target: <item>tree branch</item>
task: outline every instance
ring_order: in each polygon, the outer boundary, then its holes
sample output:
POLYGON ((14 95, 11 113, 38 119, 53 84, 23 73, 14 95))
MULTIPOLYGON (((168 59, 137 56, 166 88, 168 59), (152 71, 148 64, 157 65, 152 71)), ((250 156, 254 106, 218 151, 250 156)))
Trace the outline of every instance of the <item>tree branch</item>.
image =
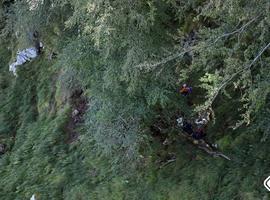
POLYGON ((260 57, 264 52, 266 50, 270 47, 270 43, 268 43, 257 55, 249 65, 238 71, 231 76, 231 77, 224 81, 223 82, 219 88, 217 90, 212 98, 210 102, 211 102, 209 106, 210 107, 213 103, 216 98, 221 90, 222 89, 232 80, 239 74, 244 71, 251 68, 254 64, 260 57))
MULTIPOLYGON (((145 67, 150 68, 154 68, 160 65, 162 65, 174 60, 182 56, 187 53, 191 52, 196 49, 194 48, 190 48, 192 49, 184 50, 183 52, 179 52, 171 55, 157 62, 153 63, 149 62, 151 63, 146 62, 136 65, 135 68, 137 68, 141 69, 145 67)), ((201 49, 206 48, 214 44, 221 39, 225 37, 227 37, 234 34, 244 32, 242 31, 259 17, 260 16, 257 16, 253 18, 241 27, 232 32, 228 33, 226 33, 218 37, 213 41, 215 42, 210 43, 205 46, 198 48, 201 49)))
POLYGON ((171 163, 176 161, 176 158, 174 158, 169 160, 168 160, 159 167, 160 169, 171 163))
POLYGON ((150 68, 154 68, 160 65, 162 65, 174 60, 178 58, 179 57, 183 56, 185 54, 190 52, 194 50, 195 49, 191 49, 187 50, 184 50, 186 51, 176 53, 169 56, 159 61, 154 63, 150 63, 146 62, 136 65, 135 68, 137 68, 141 69, 145 67, 150 68))
POLYGON ((214 40, 213 44, 214 44, 219 40, 225 37, 227 37, 234 34, 238 33, 242 33, 244 29, 257 19, 259 16, 256 16, 256 17, 252 19, 245 24, 241 27, 240 28, 235 30, 235 31, 228 33, 226 33, 220 36, 214 40))

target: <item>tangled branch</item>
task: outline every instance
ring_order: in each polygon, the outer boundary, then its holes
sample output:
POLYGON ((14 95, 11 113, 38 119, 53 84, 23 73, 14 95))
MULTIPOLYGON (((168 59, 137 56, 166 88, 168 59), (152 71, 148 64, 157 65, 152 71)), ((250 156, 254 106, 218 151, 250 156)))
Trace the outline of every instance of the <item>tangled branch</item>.
MULTIPOLYGON (((187 50, 185 50, 182 52, 178 52, 167 57, 157 62, 146 62, 136 65, 135 68, 144 69, 142 68, 147 68, 152 69, 157 67, 158 66, 163 65, 180 57, 186 54, 187 53, 194 51, 196 48, 195 49, 194 47, 187 50)), ((212 42, 211 42, 205 46, 203 46, 196 49, 201 49, 206 48, 214 44, 223 38, 228 37, 237 33, 242 33, 245 29, 247 27, 251 24, 258 19, 259 16, 257 16, 253 18, 241 27, 229 33, 226 33, 218 37, 212 42)))

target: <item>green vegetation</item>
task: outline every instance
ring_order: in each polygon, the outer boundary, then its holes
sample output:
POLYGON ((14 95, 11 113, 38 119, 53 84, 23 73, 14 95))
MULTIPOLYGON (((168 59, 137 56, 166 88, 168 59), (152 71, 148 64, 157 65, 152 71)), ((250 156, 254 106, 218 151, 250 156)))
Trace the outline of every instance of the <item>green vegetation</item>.
POLYGON ((239 0, 210 1, 200 0, 134 0, 130 1, 112 0, 45 0, 32 0, 26 1, 0 0, 0 144, 5 144, 5 153, 0 156, 0 199, 11 200, 29 199, 34 193, 38 200, 57 199, 77 200, 100 199, 225 200, 238 199, 249 200, 270 199, 262 181, 270 175, 269 138, 270 125, 268 121, 270 114, 270 4, 268 0, 255 1, 239 0), (233 159, 229 161, 219 158, 214 158, 198 148, 179 134, 180 130, 175 127, 175 117, 179 111, 184 112, 188 118, 194 118, 197 113, 211 107, 214 113, 213 118, 207 129, 208 140, 219 145, 219 149, 233 159), (45 47, 42 54, 34 60, 18 68, 18 78, 14 77, 7 67, 15 58, 16 50, 33 46, 32 33, 37 30, 45 47), (187 99, 179 94, 178 89, 185 82, 193 87, 193 94, 187 99), (73 115, 74 109, 83 110, 83 118, 76 122, 73 115), (176 156, 175 162, 164 165, 171 154, 176 156), (87 109, 81 98, 87 98, 88 104, 87 109), (170 145, 162 145, 166 137, 170 145), (82 89, 83 95, 77 94, 82 89))

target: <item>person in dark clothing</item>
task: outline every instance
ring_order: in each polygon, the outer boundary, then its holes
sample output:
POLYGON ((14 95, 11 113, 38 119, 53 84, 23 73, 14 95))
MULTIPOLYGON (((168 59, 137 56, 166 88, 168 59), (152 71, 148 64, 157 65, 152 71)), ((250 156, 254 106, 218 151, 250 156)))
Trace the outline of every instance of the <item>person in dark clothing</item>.
POLYGON ((199 140, 204 139, 206 135, 203 129, 204 128, 197 128, 192 135, 193 138, 197 140, 199 140))
POLYGON ((40 36, 38 32, 36 31, 34 31, 33 35, 33 39, 34 45, 37 51, 37 53, 38 55, 42 53, 43 47, 43 45, 40 41, 40 36))
POLYGON ((193 130, 192 125, 191 123, 183 119, 183 117, 181 117, 177 119, 177 125, 182 128, 183 131, 189 135, 192 135, 193 134, 193 130))
POLYGON ((182 130, 188 134, 191 135, 193 134, 193 131, 192 124, 188 122, 184 121, 183 125, 182 130))
POLYGON ((181 117, 177 119, 177 122, 178 126, 182 128, 183 132, 184 132, 190 136, 192 136, 192 138, 196 140, 200 140, 205 138, 206 134, 203 127, 198 126, 194 132, 192 124, 188 121, 185 120, 181 117))

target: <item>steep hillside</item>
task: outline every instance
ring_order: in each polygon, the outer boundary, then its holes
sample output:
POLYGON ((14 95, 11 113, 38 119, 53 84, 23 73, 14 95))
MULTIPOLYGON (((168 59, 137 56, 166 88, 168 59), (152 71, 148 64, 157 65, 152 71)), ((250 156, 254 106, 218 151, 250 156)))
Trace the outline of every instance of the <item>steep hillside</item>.
POLYGON ((0 199, 10 200, 30 199, 33 194, 37 200, 58 199, 72 200, 109 199, 220 200, 243 199, 243 200, 270 199, 269 193, 263 185, 263 180, 270 175, 269 138, 270 94, 270 29, 269 2, 265 0, 259 1, 212 1, 196 0, 180 1, 174 0, 142 1, 101 0, 79 1, 68 0, 46 1, 33 0, 27 1, 0 0, 0 178, 0 199), (231 159, 212 156, 199 146, 198 141, 184 133, 175 120, 181 116, 192 122, 202 113, 208 111, 210 116, 208 124, 204 129, 207 135, 203 141, 217 145, 217 150, 231 159), (44 46, 40 54, 17 68, 17 78, 9 69, 9 65, 16 60, 16 51, 36 46, 35 32, 44 46), (185 83, 192 87, 192 93, 186 96, 180 94, 180 88, 185 83))

